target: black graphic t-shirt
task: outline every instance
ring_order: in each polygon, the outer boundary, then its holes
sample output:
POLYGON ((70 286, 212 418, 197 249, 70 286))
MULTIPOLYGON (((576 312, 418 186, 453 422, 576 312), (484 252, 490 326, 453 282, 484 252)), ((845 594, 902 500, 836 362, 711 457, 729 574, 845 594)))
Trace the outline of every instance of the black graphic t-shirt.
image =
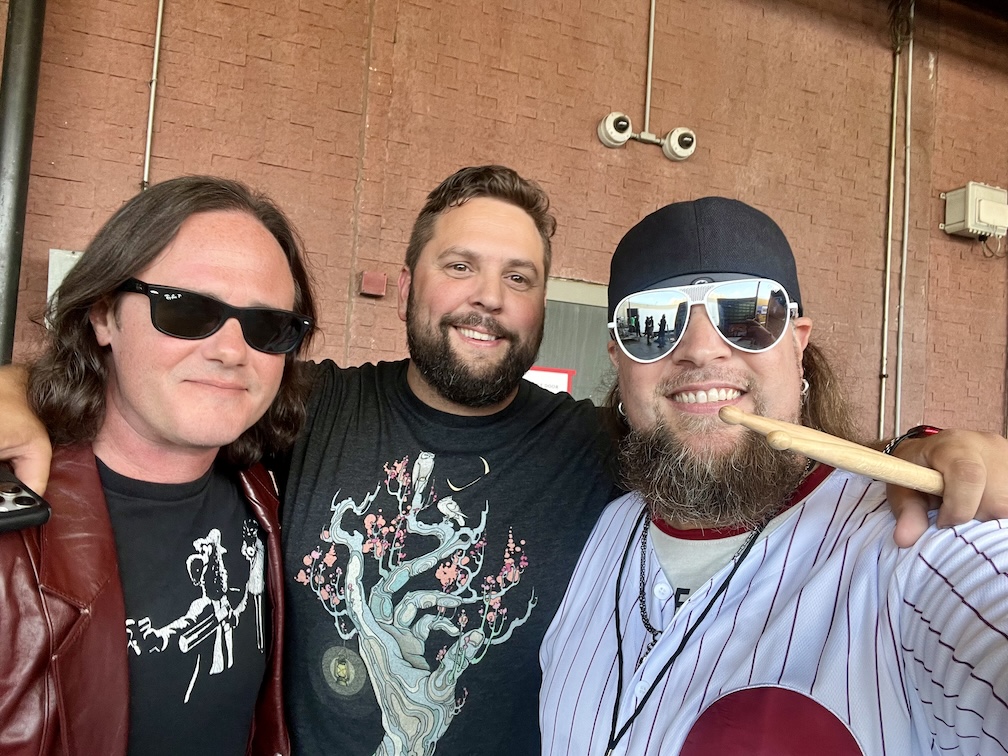
POLYGON ((269 609, 264 587, 266 551, 261 531, 235 480, 214 468, 195 482, 180 484, 155 484, 123 477, 99 462, 98 469, 105 492, 116 541, 126 607, 130 689, 129 753, 144 756, 178 754, 215 756, 246 753, 254 706, 265 672, 269 609))
POLYGON ((538 753, 539 645, 562 597, 585 540, 613 490, 606 462, 611 447, 595 407, 564 394, 554 395, 525 381, 511 406, 490 417, 461 417, 432 410, 408 390, 405 361, 342 370, 329 361, 318 366, 307 426, 295 448, 285 494, 283 521, 287 615, 285 668, 289 723, 296 754, 446 754, 450 756, 538 753))

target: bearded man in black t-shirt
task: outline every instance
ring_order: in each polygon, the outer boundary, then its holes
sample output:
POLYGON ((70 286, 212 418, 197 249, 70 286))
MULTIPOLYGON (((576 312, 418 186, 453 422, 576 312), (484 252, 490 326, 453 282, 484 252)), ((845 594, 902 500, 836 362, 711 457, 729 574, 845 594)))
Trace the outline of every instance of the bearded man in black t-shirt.
POLYGON ((399 282, 400 316, 406 323, 411 360, 343 369, 328 361, 316 367, 307 425, 293 452, 283 514, 288 605, 286 694, 295 752, 307 754, 528 754, 537 752, 538 648, 588 532, 613 490, 606 468, 610 442, 594 406, 522 381, 541 342, 553 220, 543 191, 508 168, 489 166, 460 170, 431 194, 415 225, 399 282))

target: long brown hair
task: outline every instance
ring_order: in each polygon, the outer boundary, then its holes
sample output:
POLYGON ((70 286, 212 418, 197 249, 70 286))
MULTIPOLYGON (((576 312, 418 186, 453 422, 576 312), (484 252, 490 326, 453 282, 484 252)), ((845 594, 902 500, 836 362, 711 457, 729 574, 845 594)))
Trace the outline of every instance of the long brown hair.
POLYGON ((839 379, 821 348, 809 341, 804 351, 802 361, 805 379, 809 382, 809 393, 802 407, 801 424, 847 440, 863 443, 848 402, 839 379))
MULTIPOLYGON (((268 198, 235 181, 207 176, 187 176, 159 183, 132 198, 102 226, 57 291, 46 311, 47 330, 44 354, 29 367, 28 402, 48 429, 54 444, 92 442, 104 421, 106 384, 108 376, 105 349, 98 344, 88 316, 92 306, 105 299, 112 308, 118 300, 117 288, 150 264, 173 239, 187 218, 202 212, 235 210, 250 214, 271 232, 286 256, 295 285, 294 311, 316 321, 316 306, 302 240, 283 212, 268 198)), ((266 455, 278 453, 291 445, 304 420, 308 385, 293 355, 288 356, 278 394, 263 417, 222 451, 226 461, 244 468, 266 455)), ((313 325, 296 354, 304 353, 315 331, 313 325)))

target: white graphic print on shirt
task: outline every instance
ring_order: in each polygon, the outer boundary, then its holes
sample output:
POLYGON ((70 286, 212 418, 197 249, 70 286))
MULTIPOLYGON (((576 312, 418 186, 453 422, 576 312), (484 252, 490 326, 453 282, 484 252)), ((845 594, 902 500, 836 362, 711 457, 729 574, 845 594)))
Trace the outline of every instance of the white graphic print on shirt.
POLYGON ((262 598, 264 584, 265 549, 258 534, 258 528, 254 520, 246 519, 242 531, 241 555, 249 562, 249 578, 244 588, 230 587, 225 557, 228 551, 221 543, 221 531, 213 527, 207 535, 193 541, 193 553, 186 559, 185 567, 191 581, 201 594, 191 603, 186 614, 155 628, 150 617, 126 620, 127 646, 136 655, 162 652, 167 649, 172 637, 178 635, 177 648, 184 654, 196 651, 195 666, 183 701, 188 703, 199 673, 204 642, 212 639, 210 675, 219 674, 233 666, 233 632, 251 597, 256 621, 258 648, 263 651, 264 643, 262 598), (240 590, 242 595, 239 601, 234 600, 240 590))

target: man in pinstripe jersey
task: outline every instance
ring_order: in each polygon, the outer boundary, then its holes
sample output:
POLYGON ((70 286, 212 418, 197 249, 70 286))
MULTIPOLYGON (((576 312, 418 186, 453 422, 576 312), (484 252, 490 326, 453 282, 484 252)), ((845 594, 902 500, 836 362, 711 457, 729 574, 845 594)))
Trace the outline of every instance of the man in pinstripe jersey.
POLYGON ((722 424, 716 413, 726 405, 850 437, 851 425, 828 364, 809 339, 813 322, 804 315, 793 256, 781 229, 762 212, 734 200, 709 198, 667 206, 641 221, 623 238, 613 258, 609 292, 610 354, 619 376, 611 398, 628 425, 619 463, 631 493, 610 504, 589 539, 540 653, 544 674, 540 710, 544 754, 783 754, 1008 753, 1008 540, 1003 519, 928 531, 913 547, 900 549, 893 540, 894 522, 881 484, 786 453, 773 452, 741 427, 722 424), (671 330, 664 348, 638 341, 625 323, 666 314, 671 330))

